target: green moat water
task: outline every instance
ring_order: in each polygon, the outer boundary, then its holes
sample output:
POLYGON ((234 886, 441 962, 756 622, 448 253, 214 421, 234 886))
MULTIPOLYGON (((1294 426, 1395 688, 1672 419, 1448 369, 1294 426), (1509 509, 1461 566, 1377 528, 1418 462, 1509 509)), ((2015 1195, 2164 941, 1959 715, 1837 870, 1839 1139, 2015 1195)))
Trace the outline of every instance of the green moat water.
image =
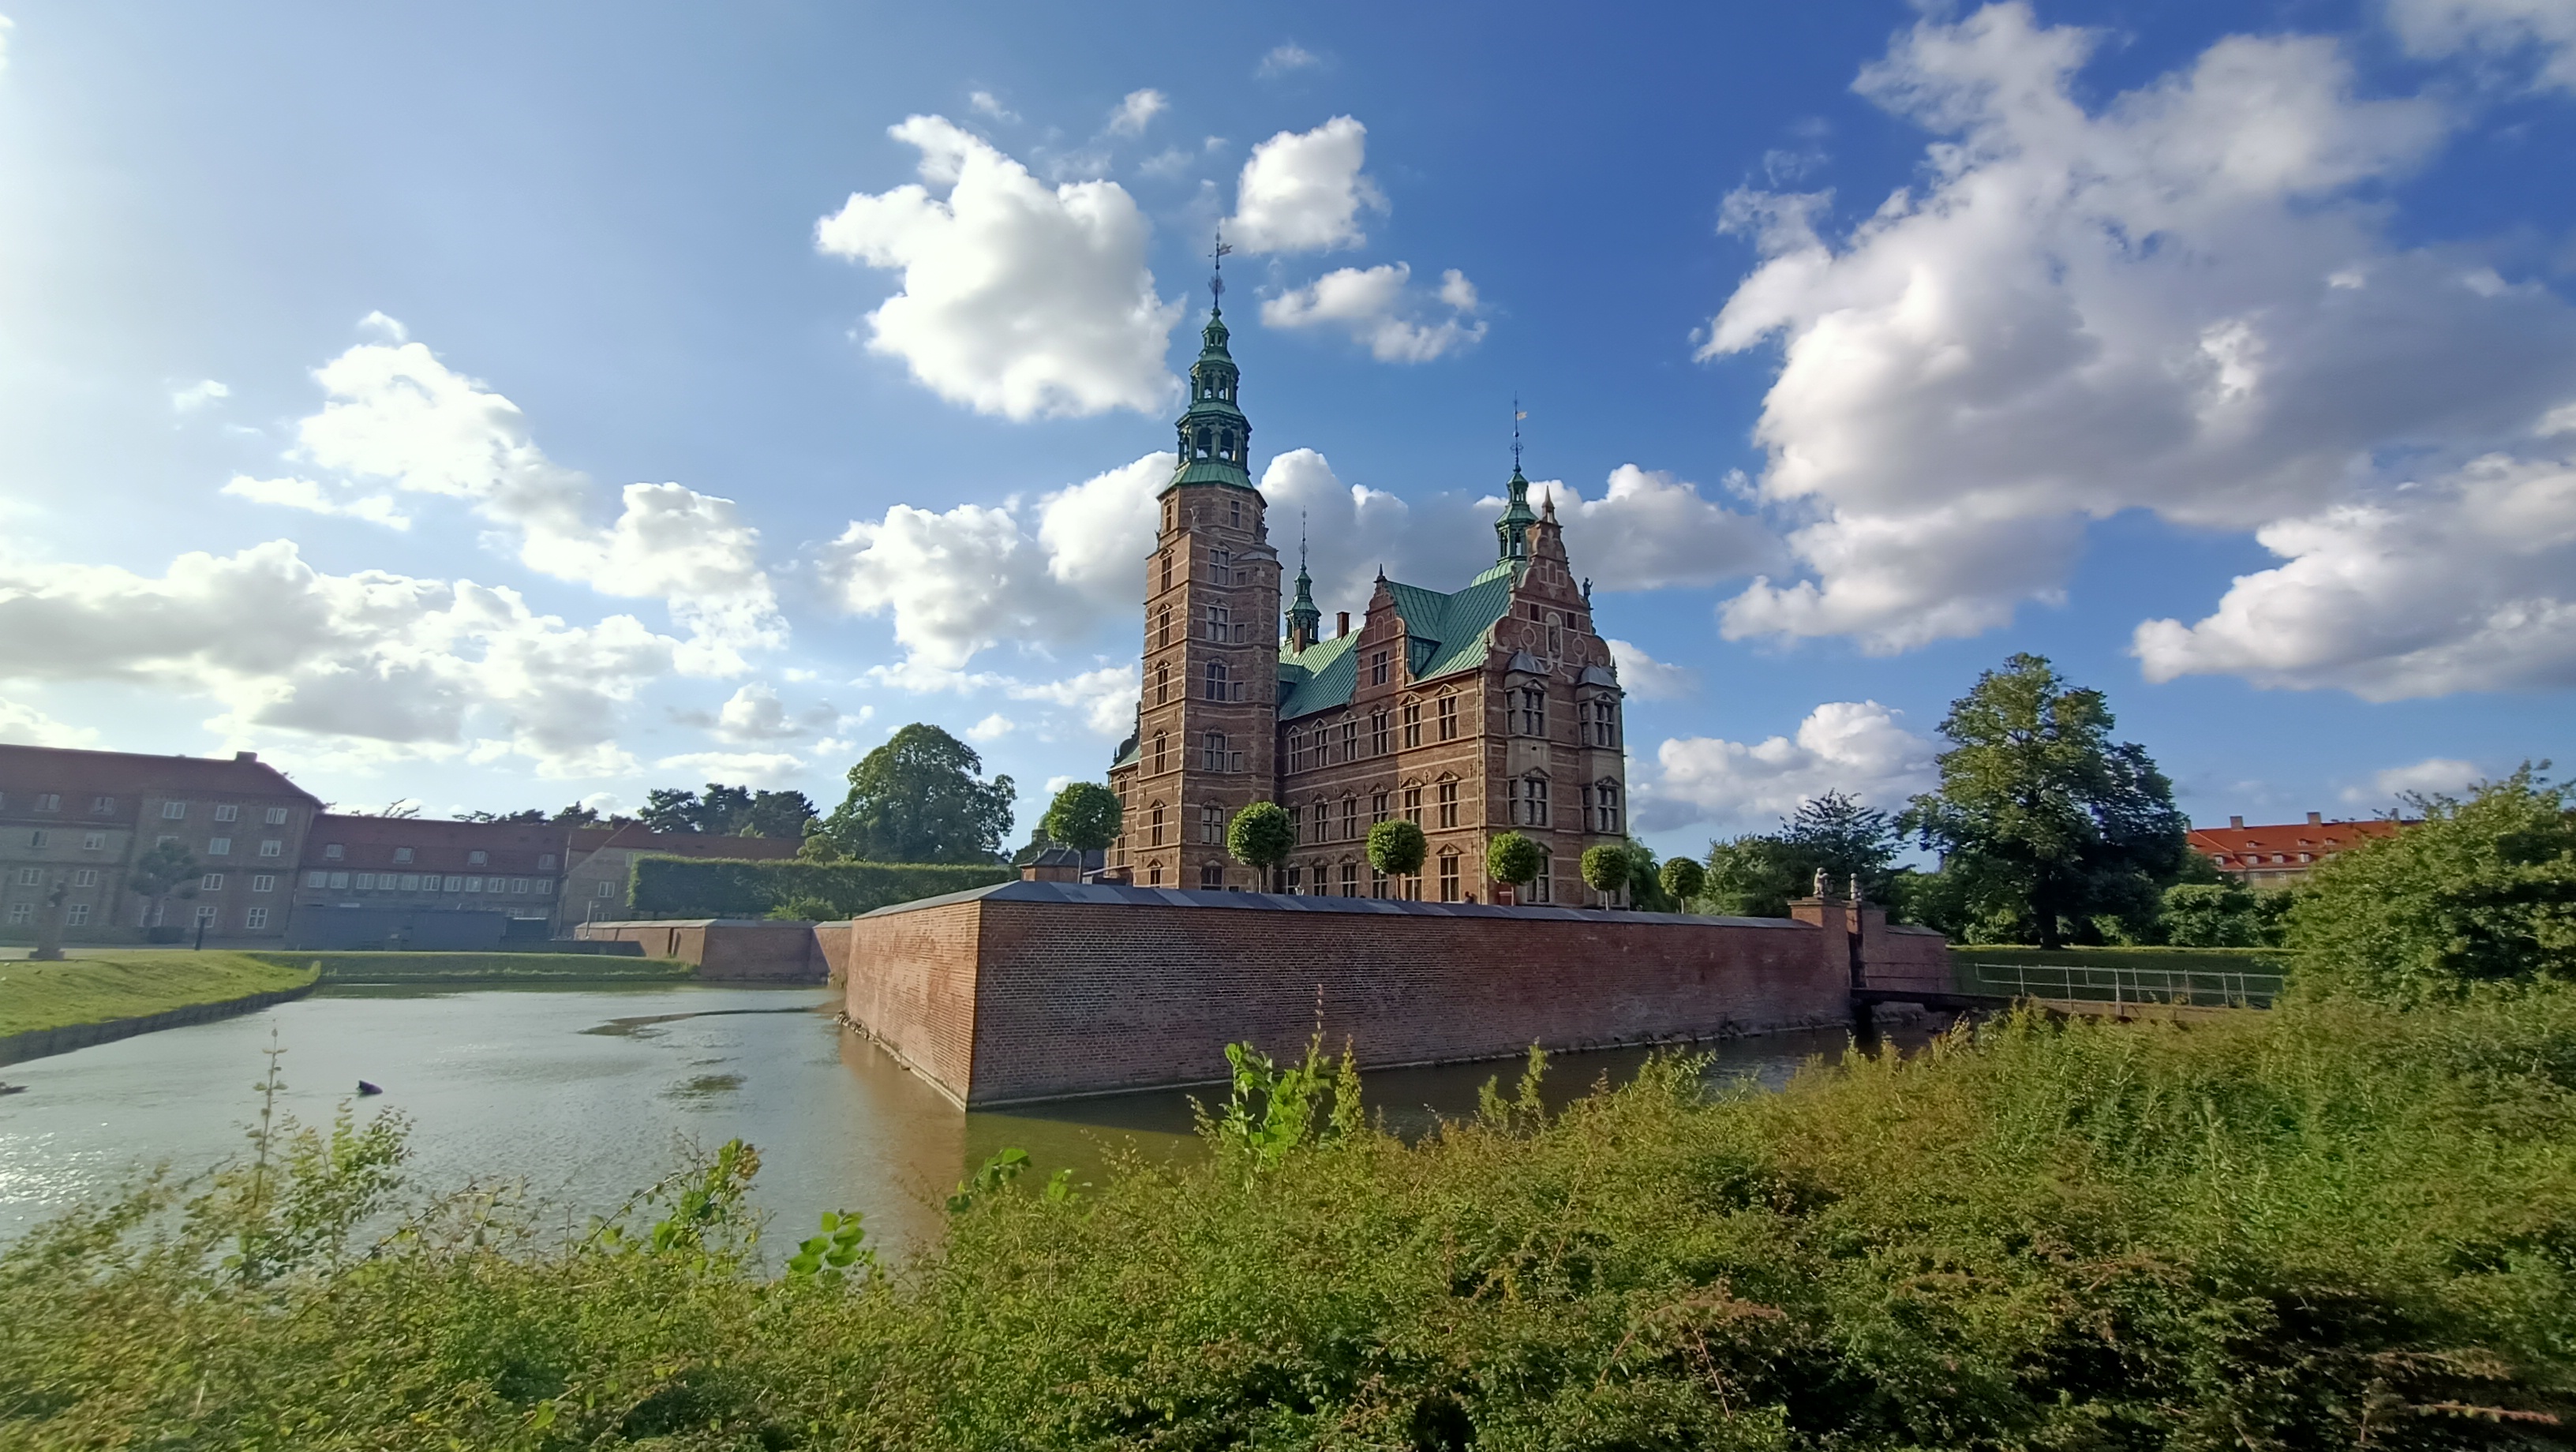
MULTIPOLYGON (((0 1098, 0 1241, 77 1199, 107 1190, 155 1163, 192 1174, 241 1151, 272 1029, 284 1054, 282 1109, 322 1124, 362 1077, 387 1091, 359 1109, 398 1108, 414 1121, 412 1185, 445 1189, 476 1178, 524 1181, 531 1194, 577 1217, 610 1209, 681 1162, 690 1148, 745 1137, 764 1155, 756 1199, 778 1217, 773 1235, 803 1235, 826 1208, 864 1211, 873 1240, 898 1251, 933 1232, 942 1199, 969 1167, 1006 1145, 1026 1148, 1039 1175, 1069 1165, 1087 1179, 1121 1146, 1151 1156, 1194 1153, 1188 1091, 1153 1092, 996 1112, 966 1113, 833 1019, 825 991, 669 985, 443 991, 338 986, 269 1010, 13 1065, 5 1076, 29 1091, 0 1098)), ((1371 1074, 1367 1098, 1402 1133, 1473 1111, 1479 1085, 1515 1065, 1484 1063, 1371 1074)), ((1714 1044, 1711 1075, 1781 1082, 1810 1056, 1839 1054, 1847 1036, 1837 1029, 1714 1044)), ((1642 1051, 1560 1055, 1547 1082, 1559 1100, 1634 1071, 1642 1051)))

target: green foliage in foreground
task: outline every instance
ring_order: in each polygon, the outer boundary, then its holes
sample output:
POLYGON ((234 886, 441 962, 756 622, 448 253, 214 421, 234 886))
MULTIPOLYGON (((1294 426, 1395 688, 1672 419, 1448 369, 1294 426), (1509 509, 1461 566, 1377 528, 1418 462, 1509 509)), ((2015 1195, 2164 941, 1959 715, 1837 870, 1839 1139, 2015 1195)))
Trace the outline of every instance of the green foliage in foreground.
POLYGON ((306 986, 315 980, 308 963, 277 964, 251 954, 228 952, 146 951, 129 955, 83 956, 55 962, 0 961, 0 1036, 150 1015, 200 1004, 216 1003, 306 986))
POLYGON ((585 1229, 481 1187, 418 1209, 372 1250, 347 1233, 377 1205, 399 1147, 369 1125, 270 1135, 256 1183, 238 1166, 200 1199, 165 1183, 52 1223, 0 1254, 0 1443, 18 1447, 1365 1448, 2402 1448, 2564 1445, 2576 1398, 2576 991, 2489 992, 2416 1013, 2328 1000, 2190 1029, 2018 1018, 1911 1060, 1861 1059, 1804 1074, 1783 1092, 1706 1098, 1691 1065, 1670 1060, 1550 1117, 1531 1085, 1412 1147, 1366 1127, 1351 1074, 1237 1053, 1234 1101, 1202 1119, 1211 1153, 1190 1163, 1123 1165, 1094 1187, 1028 1176, 1006 1155, 960 1186, 946 1241, 897 1268, 876 1266, 843 1216, 800 1245, 782 1277, 757 1273, 744 1191, 758 1156, 737 1143, 614 1219, 585 1229))
POLYGON ((2273 975, 2283 975, 2286 960, 2278 951, 2147 947, 2087 947, 2044 949, 2020 946, 1977 945, 1952 948, 1953 960, 2000 964, 2053 965, 2162 972, 2167 971, 2232 972, 2273 975))
POLYGON ((370 983, 398 982, 559 980, 563 981, 664 980, 689 977, 695 970, 690 965, 673 959, 584 953, 374 952, 265 952, 240 955, 283 967, 310 968, 318 963, 323 981, 370 983))
POLYGON ((633 913, 642 918, 765 918, 785 904, 822 909, 822 919, 855 917, 883 906, 987 886, 1016 878, 1016 871, 1000 863, 954 864, 707 859, 643 855, 632 864, 633 913))
POLYGON ((2549 782, 2528 763, 2510 777, 2480 786, 2466 802, 2438 795, 2409 798, 2422 823, 2324 861, 2292 899, 2283 940, 2303 983, 2343 988, 2400 1004, 2459 993, 2473 983, 2515 979, 2576 982, 2576 785, 2549 782))

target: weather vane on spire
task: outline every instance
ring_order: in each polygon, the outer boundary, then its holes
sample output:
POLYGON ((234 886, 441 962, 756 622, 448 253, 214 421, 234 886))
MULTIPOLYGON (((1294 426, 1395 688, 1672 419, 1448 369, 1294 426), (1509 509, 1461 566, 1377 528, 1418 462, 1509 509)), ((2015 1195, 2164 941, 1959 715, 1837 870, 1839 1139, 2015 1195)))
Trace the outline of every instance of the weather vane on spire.
POLYGON ((1211 255, 1213 268, 1211 280, 1212 310, 1221 310, 1221 302, 1224 286, 1222 275, 1222 258, 1235 250, 1231 245, 1222 241, 1221 227, 1217 233, 1211 255))
POLYGON ((1512 438, 1512 448, 1515 474, 1521 473, 1522 464, 1522 446, 1520 422, 1528 416, 1520 407, 1516 393, 1513 401, 1514 407, 1514 420, 1512 438))
POLYGON ((1308 550, 1308 512, 1301 508, 1300 513, 1300 578, 1307 576, 1308 550))

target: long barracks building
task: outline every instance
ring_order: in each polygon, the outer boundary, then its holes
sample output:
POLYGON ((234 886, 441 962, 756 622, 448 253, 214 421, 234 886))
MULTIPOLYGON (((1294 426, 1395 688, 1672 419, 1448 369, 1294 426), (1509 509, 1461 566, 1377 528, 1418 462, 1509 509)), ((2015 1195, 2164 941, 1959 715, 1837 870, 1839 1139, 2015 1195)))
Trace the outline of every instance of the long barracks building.
POLYGON ((1212 309, 1179 426, 1180 466, 1161 494, 1157 547, 1147 563, 1143 684, 1135 734, 1119 749, 1110 777, 1125 812, 1109 869, 1140 886, 1494 902, 1499 885, 1485 879, 1486 845, 1500 832, 1521 831, 1542 846, 1549 862, 1520 900, 1582 905, 1592 898, 1578 876, 1582 849, 1627 835, 1621 696, 1613 661, 1566 555, 1551 499, 1534 513, 1517 461, 1496 530, 1496 563, 1451 594, 1379 578, 1357 631, 1344 613, 1326 639, 1302 559, 1281 632, 1282 565, 1265 532, 1265 502, 1248 472, 1250 431, 1220 309, 1212 309), (1226 825, 1244 805, 1276 800, 1297 823, 1298 850, 1269 884, 1227 855, 1226 825), (1371 871, 1364 846, 1369 826, 1398 815, 1419 823, 1431 844, 1421 876, 1390 882, 1371 871))

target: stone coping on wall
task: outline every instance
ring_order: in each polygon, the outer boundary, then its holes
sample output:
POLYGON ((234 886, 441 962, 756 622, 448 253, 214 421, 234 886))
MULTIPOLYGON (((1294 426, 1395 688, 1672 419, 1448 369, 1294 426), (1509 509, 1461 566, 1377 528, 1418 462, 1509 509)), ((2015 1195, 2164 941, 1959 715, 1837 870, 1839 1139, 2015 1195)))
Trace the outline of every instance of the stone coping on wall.
POLYGON ((863 916, 877 918, 973 901, 1155 906, 1224 911, 1271 911, 1433 917, 1602 922, 1606 923, 1803 930, 1809 926, 1790 919, 1702 916, 1631 910, 1582 909, 1551 905, 1505 906, 1474 903, 1445 903, 1375 898, 1197 891, 1167 888, 1022 880, 889 905, 863 916))

